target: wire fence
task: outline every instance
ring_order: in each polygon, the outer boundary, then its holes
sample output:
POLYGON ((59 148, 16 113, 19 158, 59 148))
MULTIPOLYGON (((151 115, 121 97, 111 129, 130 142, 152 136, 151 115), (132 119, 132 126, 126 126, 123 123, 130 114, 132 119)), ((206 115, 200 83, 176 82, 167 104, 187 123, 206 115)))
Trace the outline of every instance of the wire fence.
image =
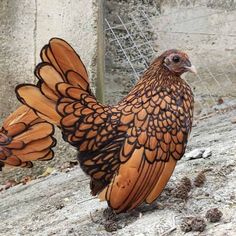
POLYGON ((124 68, 133 75, 131 81, 134 85, 146 69, 153 58, 165 50, 173 48, 177 48, 185 51, 189 54, 191 59, 197 67, 199 72, 197 77, 189 75, 184 77, 193 89, 196 103, 195 116, 201 118, 230 109, 236 108, 236 30, 235 26, 236 20, 236 4, 232 5, 232 1, 220 1, 221 5, 218 4, 219 1, 209 1, 203 4, 198 4, 193 1, 176 1, 174 5, 167 5, 161 10, 155 7, 150 10, 146 8, 140 7, 136 10, 130 13, 125 17, 116 14, 115 23, 105 18, 105 26, 106 37, 108 44, 115 51, 112 55, 114 63, 118 63, 120 68, 124 68))

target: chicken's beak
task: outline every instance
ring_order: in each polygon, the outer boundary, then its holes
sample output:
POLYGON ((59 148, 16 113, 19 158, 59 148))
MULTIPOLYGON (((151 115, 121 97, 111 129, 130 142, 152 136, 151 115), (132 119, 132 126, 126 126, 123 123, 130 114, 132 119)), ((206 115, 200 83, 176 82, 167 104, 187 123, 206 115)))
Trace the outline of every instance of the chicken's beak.
POLYGON ((187 71, 194 73, 196 76, 197 72, 197 71, 194 65, 189 66, 191 67, 185 67, 187 71))

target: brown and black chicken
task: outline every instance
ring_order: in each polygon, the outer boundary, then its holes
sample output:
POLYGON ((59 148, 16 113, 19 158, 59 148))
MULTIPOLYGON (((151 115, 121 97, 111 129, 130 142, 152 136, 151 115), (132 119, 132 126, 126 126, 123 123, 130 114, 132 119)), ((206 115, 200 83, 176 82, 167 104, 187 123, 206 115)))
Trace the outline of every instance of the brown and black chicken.
POLYGON ((53 137, 54 131, 54 127, 49 123, 43 120, 37 116, 33 110, 26 106, 22 105, 14 112, 6 118, 0 131, 0 171, 3 166, 13 166, 28 167, 32 167, 32 161, 37 160, 48 160, 52 159, 54 154, 52 148, 56 145, 56 141, 53 137))
POLYGON ((196 72, 186 54, 177 50, 166 51, 153 62, 130 93, 115 106, 111 106, 100 104, 90 90, 88 76, 86 69, 80 58, 72 48, 63 39, 53 38, 41 51, 42 62, 36 68, 35 73, 39 81, 37 85, 24 84, 17 87, 16 92, 19 100, 24 104, 33 109, 38 116, 60 127, 65 141, 78 148, 78 159, 84 172, 91 177, 91 191, 93 195, 99 194, 100 199, 107 201, 109 206, 118 213, 133 209, 143 202, 151 203, 159 196, 171 176, 177 162, 184 154, 189 134, 191 130, 193 113, 193 105, 194 101, 192 92, 189 86, 180 76, 187 71, 196 72))

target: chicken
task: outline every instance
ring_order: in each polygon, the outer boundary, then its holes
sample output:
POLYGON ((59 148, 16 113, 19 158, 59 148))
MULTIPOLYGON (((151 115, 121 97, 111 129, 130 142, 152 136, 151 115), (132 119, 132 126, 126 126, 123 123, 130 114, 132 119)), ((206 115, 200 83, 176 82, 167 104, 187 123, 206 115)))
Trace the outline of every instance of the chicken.
POLYGON ((19 85, 16 90, 18 99, 24 104, 33 109, 38 116, 60 127, 64 140, 78 149, 78 160, 83 171, 91 177, 90 187, 93 195, 99 194, 99 199, 107 201, 109 206, 118 213, 133 209, 143 202, 152 203, 160 194, 170 178, 178 160, 183 156, 192 124, 194 99, 189 85, 179 76, 188 71, 195 72, 195 68, 191 64, 187 55, 181 51, 175 50, 166 51, 153 62, 130 93, 115 106, 104 105, 98 102, 90 90, 88 76, 86 69, 80 58, 68 43, 61 39, 53 38, 41 51, 42 62, 36 67, 35 74, 39 80, 38 85, 23 84, 19 85))
POLYGON ((37 160, 48 160, 52 159, 54 154, 51 148, 56 145, 56 140, 52 136, 54 132, 54 127, 49 123, 43 120, 37 116, 33 110, 24 105, 22 105, 3 122, 3 126, 0 130, 0 171, 4 165, 11 166, 32 167, 32 161, 37 160))

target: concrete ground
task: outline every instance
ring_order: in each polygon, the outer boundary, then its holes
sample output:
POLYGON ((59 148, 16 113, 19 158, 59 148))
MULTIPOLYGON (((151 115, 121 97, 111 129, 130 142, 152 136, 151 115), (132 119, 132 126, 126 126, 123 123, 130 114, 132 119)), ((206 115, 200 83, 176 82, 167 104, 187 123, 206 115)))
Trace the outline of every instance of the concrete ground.
POLYGON ((89 181, 77 165, 68 172, 55 171, 49 176, 30 181, 24 185, 20 184, 0 192, 0 235, 4 236, 21 235, 33 236, 46 235, 67 235, 71 236, 82 235, 184 235, 180 228, 183 218, 187 216, 198 216, 204 218, 207 210, 216 207, 223 212, 223 217, 219 222, 215 223, 206 222, 206 228, 202 233, 190 231, 185 235, 211 235, 217 236, 236 235, 236 174, 235 170, 236 162, 236 125, 232 120, 236 115, 236 109, 225 114, 217 115, 197 123, 193 129, 192 135, 187 152, 197 149, 208 149, 212 152, 211 156, 204 158, 190 159, 185 157, 179 162, 175 171, 165 190, 157 201, 151 206, 146 205, 140 206, 137 210, 116 216, 109 220, 104 212, 106 204, 91 196, 89 188, 89 181), (176 198, 176 187, 182 177, 186 176, 193 180, 202 170, 205 174, 207 180, 202 187, 192 187, 187 200, 176 198))

